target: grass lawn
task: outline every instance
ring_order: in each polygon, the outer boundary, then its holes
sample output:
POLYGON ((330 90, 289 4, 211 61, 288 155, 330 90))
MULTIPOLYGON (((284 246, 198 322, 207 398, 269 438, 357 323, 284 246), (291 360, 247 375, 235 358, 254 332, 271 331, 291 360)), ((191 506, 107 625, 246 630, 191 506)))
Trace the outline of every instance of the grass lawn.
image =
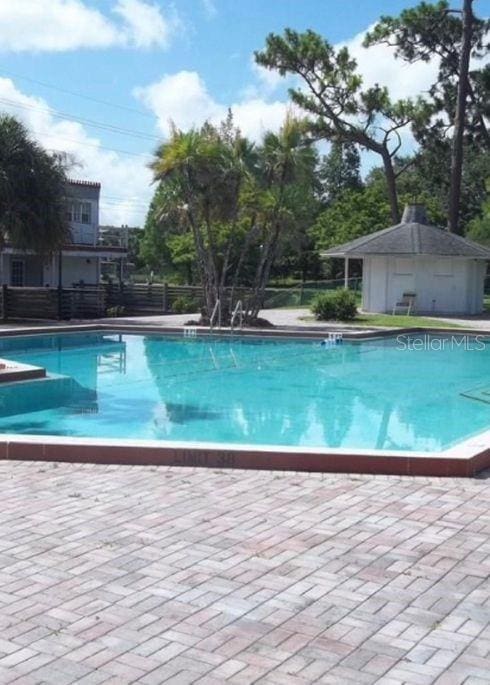
MULTIPOLYGON (((407 328, 411 327, 428 328, 462 328, 457 324, 421 316, 410 316, 382 314, 368 314, 364 313, 357 315, 355 319, 346 323, 352 325, 370 327, 384 327, 407 328)), ((304 321, 316 321, 313 315, 306 315, 299 318, 304 321)))
POLYGON ((412 316, 381 314, 358 314, 353 323, 358 325, 365 326, 398 327, 445 328, 462 328, 459 324, 452 323, 422 316, 412 316))

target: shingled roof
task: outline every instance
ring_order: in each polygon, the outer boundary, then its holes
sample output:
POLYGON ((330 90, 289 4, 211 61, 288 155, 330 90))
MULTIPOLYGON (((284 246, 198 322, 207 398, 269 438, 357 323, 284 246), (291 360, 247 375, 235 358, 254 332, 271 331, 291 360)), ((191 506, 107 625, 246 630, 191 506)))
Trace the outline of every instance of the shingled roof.
POLYGON ((332 248, 322 253, 323 256, 334 257, 350 257, 355 258, 376 255, 417 256, 415 255, 464 257, 479 259, 490 259, 490 249, 450 232, 443 228, 428 224, 425 208, 421 205, 407 205, 404 211, 401 223, 332 248))

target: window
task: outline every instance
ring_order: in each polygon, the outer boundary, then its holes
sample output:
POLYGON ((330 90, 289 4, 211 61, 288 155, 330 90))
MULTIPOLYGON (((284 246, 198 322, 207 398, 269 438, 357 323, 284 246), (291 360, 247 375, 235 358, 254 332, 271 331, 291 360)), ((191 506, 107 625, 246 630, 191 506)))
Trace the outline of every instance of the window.
POLYGON ((11 260, 11 286, 16 287, 24 287, 25 271, 25 262, 22 260, 11 260))
POLYGON ((86 224, 90 224, 91 222, 91 204, 87 202, 83 202, 85 203, 81 203, 81 223, 86 224))
POLYGON ((91 202, 82 202, 74 201, 68 204, 67 217, 69 221, 74 223, 91 224, 91 202))

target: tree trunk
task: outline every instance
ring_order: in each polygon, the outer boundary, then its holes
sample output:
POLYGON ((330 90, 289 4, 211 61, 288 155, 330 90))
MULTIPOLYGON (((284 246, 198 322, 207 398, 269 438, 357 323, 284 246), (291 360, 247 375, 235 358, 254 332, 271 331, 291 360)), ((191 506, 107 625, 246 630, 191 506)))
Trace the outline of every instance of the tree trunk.
MULTIPOLYGON (((243 265, 252 243, 252 240, 255 239, 257 233, 256 216, 254 215, 250 222, 250 227, 241 248, 232 281, 230 296, 230 300, 232 307, 235 300, 235 290, 237 289, 243 265)), ((247 305, 244 301, 243 306, 246 307, 247 305)))
POLYGON ((394 171, 392 158, 387 149, 381 153, 383 162, 391 213, 391 218, 394 225, 398 224, 400 221, 400 216, 398 202, 396 183, 396 176, 394 171))
POLYGON ((472 0, 464 0, 463 5, 462 34, 462 44, 459 65, 459 77, 456 108, 454 120, 454 128, 451 158, 451 172, 448 220, 448 230, 455 233, 461 233, 459 222, 463 159, 463 148, 465 124, 466 105, 469 88, 468 77, 471 49, 473 15, 472 10, 472 0))
POLYGON ((254 280, 253 290, 246 314, 246 318, 250 321, 256 320, 262 308, 265 295, 265 290, 269 279, 270 271, 276 255, 277 245, 280 236, 281 226, 279 219, 276 219, 274 229, 271 228, 271 232, 270 236, 264 244, 261 257, 254 280))

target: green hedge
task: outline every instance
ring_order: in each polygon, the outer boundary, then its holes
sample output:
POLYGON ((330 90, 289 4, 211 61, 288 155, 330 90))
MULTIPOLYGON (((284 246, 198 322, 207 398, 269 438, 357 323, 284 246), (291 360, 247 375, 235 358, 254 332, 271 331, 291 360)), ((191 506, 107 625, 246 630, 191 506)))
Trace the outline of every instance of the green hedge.
POLYGON ((199 311, 199 304, 193 299, 185 296, 181 296, 176 298, 173 302, 171 306, 172 312, 176 314, 195 313, 199 311))
POLYGON ((323 293, 317 296, 311 306, 311 310, 318 320, 335 320, 346 321, 354 319, 357 313, 356 296, 352 291, 345 289, 340 289, 333 291, 323 293))

